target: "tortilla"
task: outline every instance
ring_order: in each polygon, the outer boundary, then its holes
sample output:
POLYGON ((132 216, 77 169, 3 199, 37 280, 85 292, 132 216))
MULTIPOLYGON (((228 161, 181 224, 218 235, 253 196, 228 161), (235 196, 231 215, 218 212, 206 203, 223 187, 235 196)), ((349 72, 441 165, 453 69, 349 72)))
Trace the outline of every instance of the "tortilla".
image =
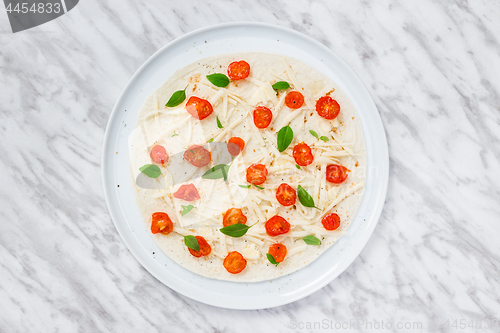
POLYGON ((131 178, 138 206, 148 231, 151 225, 151 215, 155 212, 166 212, 174 223, 174 231, 168 235, 151 234, 161 250, 182 267, 206 277, 241 282, 254 282, 277 278, 305 267, 333 245, 345 232, 354 219, 363 195, 366 175, 366 149, 360 121, 353 105, 344 92, 333 82, 314 68, 290 57, 263 53, 235 53, 206 58, 179 70, 160 88, 147 98, 139 113, 137 127, 129 138, 131 178), (194 144, 203 145, 212 151, 212 159, 230 164, 227 183, 222 179, 202 179, 201 177, 213 164, 200 168, 191 167, 182 157, 185 150, 194 144), (220 233, 223 212, 232 207, 241 208, 248 219, 247 225, 257 224, 251 227, 245 236, 236 239, 220 233), (319 209, 303 207, 298 198, 295 206, 285 207, 277 202, 275 195, 277 186, 285 181, 297 190, 298 183, 306 189, 319 209), (216 72, 226 74, 229 63, 243 59, 251 65, 249 78, 232 82, 225 88, 218 88, 205 77, 216 72), (148 178, 138 170, 141 166, 152 163, 149 150, 156 144, 163 144, 170 157, 165 167, 161 167, 162 175, 155 179, 148 178), (264 189, 239 187, 247 184, 244 171, 252 163, 263 163, 269 171, 266 182, 261 185, 264 189), (209 117, 200 121, 189 114, 184 107, 190 96, 196 96, 210 101, 214 111, 209 117), (198 258, 191 255, 182 238, 186 235, 202 235, 212 247, 211 255, 198 258), (341 108, 339 116, 333 120, 327 120, 319 116, 315 108, 316 101, 327 94, 338 102, 341 108), (293 226, 288 233, 274 237, 267 235, 264 225, 267 219, 277 214, 285 218, 293 226), (313 149, 314 161, 311 165, 298 169, 292 155, 293 146, 303 141, 313 149), (240 274, 231 274, 223 267, 223 260, 229 251, 239 251, 247 261, 247 266, 240 274), (347 180, 338 185, 326 182, 325 171, 327 164, 341 164, 350 170, 347 180), (253 124, 252 111, 259 105, 267 106, 273 111, 273 120, 267 129, 259 129, 253 124), (234 136, 243 138, 246 144, 241 154, 230 160, 220 152, 222 145, 234 136), (270 263, 266 256, 269 246, 277 241, 287 246, 288 253, 284 261, 277 266, 270 263), (191 202, 173 198, 173 193, 183 184, 194 184, 200 193, 201 199, 191 202), (277 149, 277 131, 289 124, 293 131, 293 140, 289 147, 280 154, 277 149), (293 90, 299 91, 305 96, 305 103, 301 108, 293 110, 284 105, 285 94, 293 90), (332 211, 341 217, 341 226, 335 231, 326 231, 321 223, 321 218, 332 211), (174 92, 185 89, 187 98, 177 107, 164 107, 174 92), (302 238, 312 234, 321 240, 321 245, 307 245, 302 238), (274 91, 271 85, 279 81, 290 83, 291 89, 274 91), (196 207, 182 217, 183 206, 196 207), (329 140, 324 141, 312 135, 310 129, 329 140))

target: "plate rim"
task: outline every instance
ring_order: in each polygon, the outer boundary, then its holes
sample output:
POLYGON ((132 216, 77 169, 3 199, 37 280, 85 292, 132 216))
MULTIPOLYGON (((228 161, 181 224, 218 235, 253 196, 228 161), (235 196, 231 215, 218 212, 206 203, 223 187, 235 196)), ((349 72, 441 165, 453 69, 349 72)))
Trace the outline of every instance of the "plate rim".
MULTIPOLYGON (((244 310, 250 310, 271 308, 291 303, 308 296, 323 288, 346 270, 356 259, 367 244, 372 235, 375 228, 378 224, 384 206, 388 188, 390 167, 389 162, 389 153, 385 129, 379 112, 370 93, 357 74, 332 50, 313 38, 295 30, 274 24, 246 21, 239 21, 212 25, 194 30, 176 38, 159 49, 146 60, 134 73, 122 90, 115 103, 106 126, 102 148, 101 165, 101 174, 104 190, 104 195, 109 214, 118 233, 130 252, 141 265, 146 270, 168 288, 184 296, 202 303, 221 308, 244 310), (380 199, 379 203, 373 207, 373 224, 368 228, 362 241, 363 245, 350 251, 356 252, 349 259, 342 262, 339 273, 323 279, 319 279, 314 286, 306 290, 298 292, 293 295, 268 305, 250 306, 225 306, 213 301, 201 300, 189 295, 166 283, 146 262, 141 251, 137 251, 129 236, 125 234, 124 226, 117 222, 118 218, 112 206, 112 200, 116 199, 116 205, 121 206, 116 198, 112 198, 112 187, 108 185, 107 169, 113 164, 106 162, 109 151, 108 146, 115 138, 111 137, 111 129, 119 112, 118 108, 125 94, 136 79, 143 71, 149 65, 165 50, 195 35, 223 28, 233 28, 235 27, 262 27, 276 30, 293 35, 315 45, 321 49, 338 62, 358 81, 360 87, 369 98, 370 107, 375 110, 375 127, 380 127, 380 131, 384 134, 381 138, 383 151, 377 151, 378 155, 383 155, 384 172, 380 177, 384 178, 381 191, 379 195, 380 199)), ((366 141, 366 133, 363 126, 363 133, 366 141)), ((240 282, 224 281, 228 283, 238 283, 240 282)))

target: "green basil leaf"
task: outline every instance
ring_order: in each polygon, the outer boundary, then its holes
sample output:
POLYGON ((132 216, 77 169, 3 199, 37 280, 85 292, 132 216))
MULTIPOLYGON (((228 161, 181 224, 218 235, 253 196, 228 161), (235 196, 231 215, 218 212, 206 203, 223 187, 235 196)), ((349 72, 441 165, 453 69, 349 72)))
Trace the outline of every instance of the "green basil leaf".
POLYGON ((293 138, 293 132, 290 126, 288 125, 279 130, 277 137, 277 143, 279 152, 282 152, 287 149, 291 142, 293 138))
POLYGON ((214 141, 214 138, 212 138, 208 140, 207 143, 210 143, 214 141))
POLYGON ((147 164, 139 168, 140 171, 147 176, 151 178, 157 178, 161 175, 161 171, 159 167, 157 165, 151 164, 147 164))
POLYGON ((315 208, 319 209, 314 205, 314 201, 310 194, 300 185, 298 185, 298 194, 299 200, 303 206, 311 208, 315 208))
POLYGON ((253 184, 257 189, 264 190, 264 187, 261 187, 257 185, 253 184))
POLYGON ((310 134, 314 136, 316 138, 318 138, 318 134, 313 130, 309 130, 310 134))
POLYGON ((319 139, 325 142, 329 141, 329 138, 325 136, 321 136, 319 139))
POLYGON ((276 266, 278 266, 279 263, 277 262, 276 261, 274 257, 269 253, 266 253, 267 258, 271 264, 272 264, 276 266))
POLYGON ((218 179, 223 178, 225 182, 226 181, 228 176, 228 171, 230 167, 230 165, 223 164, 219 164, 215 166, 206 171, 202 176, 203 179, 218 179))
POLYGON ((244 224, 238 223, 237 223, 220 229, 220 232, 231 237, 235 237, 236 238, 241 237, 246 234, 246 233, 251 226, 248 226, 244 224))
POLYGON ((300 170, 301 168, 298 164, 294 165, 296 166, 296 168, 300 170))
POLYGON ((177 106, 183 102, 185 100, 186 96, 185 90, 187 89, 187 85, 186 88, 183 90, 181 90, 174 92, 168 101, 165 106, 169 107, 173 107, 177 106))
POLYGON ((195 251, 200 251, 200 247, 198 241, 195 236, 189 235, 188 236, 184 236, 184 242, 187 247, 195 251))
POLYGON ((249 189, 251 186, 252 185, 238 185, 239 187, 249 189))
POLYGON ((304 236, 303 240, 306 244, 311 245, 321 245, 321 241, 316 237, 313 235, 309 235, 305 237, 304 236))
POLYGON ((275 90, 284 90, 290 88, 290 86, 288 82, 284 81, 279 81, 272 85, 272 88, 275 90))
POLYGON ((217 123, 217 126, 219 129, 223 128, 223 127, 217 115, 216 119, 217 123))
POLYGON ((228 77, 224 74, 218 73, 214 73, 216 74, 211 74, 206 76, 209 81, 213 84, 218 87, 226 87, 229 83, 230 81, 228 77))
POLYGON ((175 133, 171 136, 174 137, 180 135, 177 133, 175 133))
POLYGON ((192 205, 181 205, 182 209, 182 211, 181 215, 183 216, 190 212, 193 208, 197 208, 192 205))

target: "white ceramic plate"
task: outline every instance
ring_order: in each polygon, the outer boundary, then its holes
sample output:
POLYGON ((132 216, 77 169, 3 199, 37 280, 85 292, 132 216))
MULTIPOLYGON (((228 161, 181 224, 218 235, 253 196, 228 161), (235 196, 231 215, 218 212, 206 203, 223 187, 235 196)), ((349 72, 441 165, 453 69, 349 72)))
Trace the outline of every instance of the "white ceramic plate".
POLYGON ((139 262, 156 278, 172 289, 188 297, 207 304, 232 309, 259 309, 283 305, 300 299, 318 290, 333 280, 351 264, 365 246, 377 223, 384 203, 388 182, 388 148, 382 123, 377 110, 369 94, 357 76, 341 59, 325 46, 310 38, 297 32, 276 26, 256 23, 229 23, 210 27, 195 31, 175 40, 161 49, 142 65, 129 82, 116 103, 107 126, 103 149, 103 177, 106 199, 111 216, 122 239, 139 262), (367 181, 364 197, 356 217, 345 235, 316 260, 304 268, 289 275, 273 280, 255 283, 238 283, 205 278, 183 268, 171 260, 159 249, 145 226, 136 204, 129 178, 128 136, 136 124, 138 112, 145 99, 158 88, 177 70, 197 60, 219 54, 243 51, 266 52, 290 56, 309 64, 328 76, 344 90, 354 104, 362 122, 367 151, 367 181))

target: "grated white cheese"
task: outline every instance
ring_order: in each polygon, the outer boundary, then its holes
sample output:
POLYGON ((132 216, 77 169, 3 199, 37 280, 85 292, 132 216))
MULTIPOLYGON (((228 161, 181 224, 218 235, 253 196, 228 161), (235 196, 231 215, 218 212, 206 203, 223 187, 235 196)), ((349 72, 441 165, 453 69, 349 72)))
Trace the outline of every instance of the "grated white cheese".
POLYGON ((297 117, 303 113, 295 109, 295 111, 291 111, 289 115, 283 120, 281 121, 279 126, 275 126, 274 132, 276 133, 283 127, 290 123, 297 117))
POLYGON ((220 98, 227 94, 222 90, 218 90, 209 100, 210 104, 213 104, 211 105, 216 106, 218 103, 220 98))
POLYGON ((224 136, 226 133, 232 129, 237 126, 245 119, 246 119, 245 117, 241 117, 240 119, 232 123, 228 126, 223 129, 214 139, 215 142, 219 142, 224 136))
POLYGON ((299 245, 292 248, 287 252, 287 256, 288 258, 303 251, 307 249, 307 245, 305 244, 303 245, 299 245))
POLYGON ((314 107, 309 99, 307 94, 305 94, 303 87, 299 84, 293 72, 292 68, 288 63, 285 58, 282 58, 282 61, 286 69, 287 74, 290 78, 290 79, 296 90, 302 93, 303 94, 305 103, 310 110, 315 110, 315 107, 314 107))
POLYGON ((352 187, 348 190, 338 196, 337 197, 333 202, 331 202, 329 206, 322 212, 320 217, 322 217, 343 200, 365 186, 365 182, 361 182, 352 187))
POLYGON ((243 235, 242 238, 254 243, 259 246, 262 247, 264 244, 264 242, 253 236, 247 235, 243 235))
POLYGON ((247 246, 242 250, 242 254, 245 259, 255 260, 260 258, 260 251, 257 249, 255 244, 253 243, 249 244, 247 244, 247 246))
MULTIPOLYGON (((172 198, 174 177, 168 172, 163 172, 163 179, 170 188, 151 192, 151 197, 161 199, 176 218, 173 231, 181 235, 201 235, 213 246, 212 254, 223 260, 230 250, 239 250, 247 260, 259 260, 266 251, 269 243, 284 242, 289 248, 287 258, 305 251, 309 247, 300 239, 312 233, 319 238, 326 236, 340 236, 346 232, 342 230, 328 231, 320 226, 321 217, 347 197, 363 187, 364 183, 357 184, 339 195, 338 191, 344 187, 327 185, 325 176, 327 163, 351 162, 356 142, 342 142, 342 132, 328 132, 332 126, 339 127, 342 117, 319 126, 316 115, 309 118, 309 110, 315 110, 308 95, 295 76, 293 69, 286 60, 282 59, 286 69, 283 74, 269 73, 281 80, 290 82, 294 89, 303 93, 306 103, 300 110, 281 110, 285 103, 286 91, 280 92, 279 97, 270 84, 275 81, 267 75, 265 80, 249 77, 239 85, 232 84, 226 88, 215 87, 203 76, 197 89, 192 90, 196 95, 207 99, 214 106, 214 110, 225 127, 221 129, 215 128, 213 119, 203 123, 189 115, 183 106, 162 110, 158 95, 154 95, 153 108, 148 115, 151 120, 142 132, 147 133, 145 143, 151 143, 145 149, 169 136, 170 141, 165 143, 168 151, 183 150, 189 144, 213 138, 215 142, 223 142, 233 135, 244 138, 245 148, 241 154, 232 160, 227 187, 222 180, 207 180, 199 178, 193 182, 200 192, 201 198, 197 204, 197 208, 184 217, 181 216, 181 205, 184 201, 172 198), (283 215, 291 207, 283 207, 275 197, 276 189, 283 181, 295 188, 300 184, 311 194, 317 207, 326 209, 322 211, 296 204, 296 213, 289 214, 292 230, 285 234, 275 237, 268 236, 263 225, 269 218, 277 214, 283 215), (295 141, 304 141, 314 148, 314 164, 297 169, 295 161, 291 155, 293 145, 283 152, 278 152, 276 132, 287 123, 293 123, 295 141), (258 222, 241 238, 228 237, 219 231, 222 226, 221 215, 230 207, 241 207, 248 219, 248 225, 258 222), (238 186, 246 183, 246 167, 254 163, 264 163, 270 172, 262 190, 254 188, 245 189, 238 186), (253 108, 261 103, 270 107, 273 114, 273 129, 257 129, 253 123, 253 108), (323 142, 307 134, 310 127, 323 135, 328 135, 329 141, 323 142), (172 130, 182 128, 177 137, 171 139, 172 130), (176 123, 170 122, 173 116, 176 123)), ((329 89, 325 86, 319 95, 323 96, 329 89)))
POLYGON ((304 230, 317 235, 322 236, 341 236, 347 233, 343 230, 339 230, 331 231, 324 229, 324 228, 313 225, 304 225, 303 228, 304 230))

